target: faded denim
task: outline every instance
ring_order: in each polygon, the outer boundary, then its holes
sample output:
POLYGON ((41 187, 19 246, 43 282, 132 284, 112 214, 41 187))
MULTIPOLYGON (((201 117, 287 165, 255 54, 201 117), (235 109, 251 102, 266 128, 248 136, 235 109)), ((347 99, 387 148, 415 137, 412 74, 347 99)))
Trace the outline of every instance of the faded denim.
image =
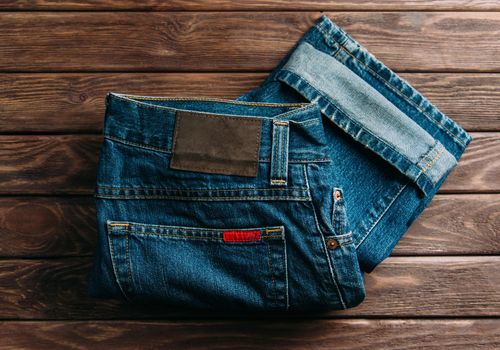
POLYGON ((260 86, 234 100, 203 98, 163 98, 109 93, 106 98, 106 111, 95 193, 97 214, 98 242, 95 261, 89 277, 89 294, 95 297, 112 297, 132 301, 148 301, 194 309, 267 311, 347 309, 360 304, 365 296, 363 273, 370 272, 389 255, 410 225, 429 203, 472 139, 459 125, 441 112, 420 93, 366 50, 327 17, 323 15, 283 59, 260 86))

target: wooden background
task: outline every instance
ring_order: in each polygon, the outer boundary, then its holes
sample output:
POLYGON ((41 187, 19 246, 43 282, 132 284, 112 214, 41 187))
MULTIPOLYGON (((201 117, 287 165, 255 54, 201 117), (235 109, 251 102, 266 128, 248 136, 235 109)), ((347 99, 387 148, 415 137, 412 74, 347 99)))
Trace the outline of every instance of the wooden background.
POLYGON ((305 1, 269 0, 170 0, 83 0, 2 0, 0 8, 0 348, 79 348, 107 349, 122 348, 203 349, 213 348, 292 349, 419 349, 424 348, 491 349, 500 347, 500 0, 433 0, 409 1, 327 0, 305 1), (95 247, 95 212, 92 195, 103 121, 104 97, 108 91, 163 95, 235 97, 256 86, 323 11, 424 94, 441 109, 472 133, 474 140, 453 173, 429 207, 407 233, 392 256, 366 277, 367 299, 360 307, 347 311, 263 319, 155 310, 141 310, 112 301, 100 301, 85 297, 85 279, 95 247))

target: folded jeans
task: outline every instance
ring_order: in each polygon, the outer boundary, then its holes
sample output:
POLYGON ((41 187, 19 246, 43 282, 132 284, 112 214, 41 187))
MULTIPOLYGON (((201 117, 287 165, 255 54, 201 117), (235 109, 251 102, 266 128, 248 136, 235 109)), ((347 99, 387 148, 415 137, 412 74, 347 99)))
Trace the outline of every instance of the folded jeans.
POLYGON ((441 112, 420 93, 376 58, 327 17, 323 15, 292 48, 260 86, 234 100, 207 98, 171 98, 109 93, 106 97, 106 109, 95 191, 98 237, 97 252, 89 277, 90 296, 121 298, 130 301, 150 301, 194 309, 270 311, 344 309, 359 305, 365 297, 363 272, 370 272, 389 255, 413 221, 429 203, 472 139, 459 125, 441 112))

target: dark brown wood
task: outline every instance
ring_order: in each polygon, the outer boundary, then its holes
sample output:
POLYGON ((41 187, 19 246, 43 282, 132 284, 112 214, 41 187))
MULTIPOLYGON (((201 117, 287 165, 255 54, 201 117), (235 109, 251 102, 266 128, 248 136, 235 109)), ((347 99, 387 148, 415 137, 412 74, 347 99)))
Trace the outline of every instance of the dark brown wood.
MULTIPOLYGON (((145 95, 235 98, 257 86, 268 75, 264 73, 168 73, 164 74, 148 73, 120 73, 116 74, 98 73, 81 74, 77 73, 55 74, 51 73, 31 74, 11 74, 0 74, 0 118, 1 132, 17 133, 26 132, 49 133, 53 132, 76 133, 88 132, 93 133, 102 131, 104 111, 104 96, 110 91, 145 95)), ((470 131, 500 131, 500 116, 496 109, 500 102, 500 74, 484 74, 416 73, 403 73, 402 77, 412 84, 444 112, 470 131)))
MULTIPOLYGON (((0 201, 0 257, 29 257, 92 256, 95 250, 96 226, 94 200, 90 197, 2 197, 0 201)), ((417 255, 500 254, 500 241, 498 237, 499 218, 497 214, 500 210, 500 194, 484 195, 470 194, 472 195, 438 195, 396 246, 392 256, 417 255)))
POLYGON ((49 257, 93 255, 95 250, 96 230, 95 206, 93 197, 0 197, 0 257, 49 257))
POLYGON ((0 336, 3 340, 3 347, 14 349, 26 348, 35 349, 80 348, 105 349, 136 349, 139 341, 142 348, 153 349, 231 349, 243 347, 254 349, 304 349, 309 348, 320 349, 329 348, 353 350, 360 349, 409 349, 418 343, 418 348, 433 349, 474 349, 479 343, 482 349, 498 349, 500 345, 500 320, 486 319, 433 320, 401 319, 389 320, 365 319, 295 320, 243 321, 219 321, 215 320, 199 321, 80 321, 73 322, 45 321, 40 322, 28 321, 21 322, 9 321, 0 322, 0 336))
POLYGON ((92 135, 28 136, 0 136, 0 192, 6 194, 49 193, 53 194, 80 193, 91 194, 95 185, 99 147, 102 140, 102 136, 92 135))
POLYGON ((391 0, 387 1, 377 0, 319 0, 315 1, 297 0, 292 1, 288 0, 220 0, 216 1, 210 0, 195 1, 191 0, 171 0, 167 1, 157 0, 144 0, 140 1, 128 0, 87 0, 83 1, 57 0, 3 0, 0 4, 0 9, 7 10, 134 10, 147 11, 151 10, 210 11, 227 11, 236 10, 240 11, 283 10, 354 10, 421 10, 430 10, 434 11, 443 10, 469 10, 473 11, 480 10, 500 10, 498 2, 490 0, 445 0, 405 1, 391 0))
MULTIPOLYGON (((100 144, 103 136, 97 135, 39 135, 7 136, 0 136, 0 194, 92 194, 94 189, 96 180, 96 169, 100 144)), ((443 187, 443 192, 492 192, 500 190, 500 177, 496 176, 499 172, 500 161, 497 155, 500 148, 500 133, 473 133, 474 140, 467 150, 459 164, 453 171, 443 187)))
POLYGON ((196 0, 80 0, 3 0, 0 7, 0 349, 94 348, 99 349, 208 349, 212 348, 299 349, 305 348, 344 349, 500 349, 500 176, 500 59, 500 2, 491 0, 196 0), (147 307, 126 305, 116 300, 91 299, 87 295, 87 276, 96 246, 96 226, 93 190, 104 115, 103 99, 108 91, 167 96, 202 96, 234 98, 258 85, 323 11, 335 11, 326 14, 473 135, 474 140, 441 190, 397 245, 392 255, 366 277, 367 298, 361 305, 351 310, 316 314, 266 315, 197 313, 154 305, 147 307))
MULTIPOLYGON (((131 13, 127 12, 91 13, 35 13, 0 13, 0 30, 2 37, 0 44, 0 71, 157 71, 237 71, 268 70, 274 67, 284 55, 319 16, 320 12, 242 13, 211 12, 131 13)), ((464 13, 448 12, 443 13, 381 12, 343 12, 328 14, 342 27, 386 64, 397 71, 500 71, 499 50, 500 17, 496 13, 484 12, 464 13)))
MULTIPOLYGON (((327 312, 328 316, 388 316, 401 317, 424 316, 457 316, 461 317, 484 316, 500 316, 500 284, 496 283, 500 277, 500 256, 474 257, 390 257, 375 269, 377 270, 366 276, 367 297, 361 305, 351 310, 327 312)), ((90 263, 89 258, 68 258, 53 260, 0 260, 0 319, 68 319, 72 318, 85 319, 176 317, 224 317, 247 318, 247 314, 230 315, 221 313, 189 312, 185 309, 162 307, 157 304, 149 306, 126 305, 116 300, 89 298, 86 294, 86 278, 90 263)), ((305 315, 301 313, 294 316, 300 317, 305 315)))

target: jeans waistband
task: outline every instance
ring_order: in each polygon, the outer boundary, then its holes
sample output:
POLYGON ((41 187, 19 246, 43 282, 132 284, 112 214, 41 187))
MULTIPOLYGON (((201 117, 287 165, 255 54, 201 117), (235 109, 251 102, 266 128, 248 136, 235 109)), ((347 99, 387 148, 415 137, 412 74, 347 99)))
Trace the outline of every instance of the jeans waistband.
POLYGON ((457 123, 442 113, 411 85, 386 66, 326 16, 321 16, 312 28, 306 32, 273 73, 273 78, 287 83, 309 100, 319 104, 322 112, 353 138, 379 155, 412 180, 426 194, 433 192, 456 164, 471 138, 457 123))
MULTIPOLYGON (((323 128, 321 112, 317 104, 313 103, 272 103, 246 102, 213 98, 193 98, 141 96, 115 93, 109 92, 106 97, 106 109, 103 133, 105 137, 125 143, 167 153, 172 152, 175 126, 178 111, 199 113, 208 116, 228 116, 232 118, 258 118, 261 122, 259 157, 259 162, 270 162, 272 157, 286 157, 288 162, 327 161, 329 156, 323 128)), ((278 179, 280 174, 276 174, 278 179)))

